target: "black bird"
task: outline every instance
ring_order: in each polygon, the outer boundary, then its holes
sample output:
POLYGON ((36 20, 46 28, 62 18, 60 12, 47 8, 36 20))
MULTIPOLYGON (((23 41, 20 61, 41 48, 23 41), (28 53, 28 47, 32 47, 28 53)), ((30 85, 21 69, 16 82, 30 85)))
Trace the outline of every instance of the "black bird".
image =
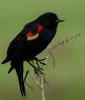
MULTIPOLYGON (((49 12, 47 13, 46 13, 40 16, 35 20, 25 25, 23 30, 13 39, 9 46, 7 51, 7 55, 6 59, 1 63, 4 64, 10 61, 11 66, 8 72, 9 73, 14 69, 15 69, 18 77, 20 88, 22 96, 26 96, 26 92, 24 83, 23 74, 23 62, 25 61, 29 62, 30 65, 30 61, 35 60, 36 60, 36 61, 41 63, 39 59, 35 56, 37 55, 43 51, 48 45, 51 41, 55 35, 57 30, 58 24, 59 22, 63 22, 64 20, 59 19, 57 15, 55 13, 49 12)), ((34 66, 32 66, 34 69, 36 74, 37 72, 38 74, 39 69, 34 66)))

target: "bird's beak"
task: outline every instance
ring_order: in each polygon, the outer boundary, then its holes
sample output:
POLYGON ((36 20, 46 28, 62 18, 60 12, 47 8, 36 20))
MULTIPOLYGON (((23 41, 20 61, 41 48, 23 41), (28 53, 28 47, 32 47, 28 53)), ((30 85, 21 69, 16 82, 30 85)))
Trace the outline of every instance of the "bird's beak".
POLYGON ((61 23, 59 22, 64 22, 65 20, 58 18, 56 22, 61 23))

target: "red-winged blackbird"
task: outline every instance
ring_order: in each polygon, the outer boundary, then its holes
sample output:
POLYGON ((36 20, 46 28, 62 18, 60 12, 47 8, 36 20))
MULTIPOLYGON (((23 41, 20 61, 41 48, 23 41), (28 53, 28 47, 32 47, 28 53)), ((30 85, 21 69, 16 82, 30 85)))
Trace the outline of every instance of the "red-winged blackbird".
MULTIPOLYGON (((18 77, 20 88, 22 96, 26 96, 26 92, 24 84, 23 73, 23 61, 25 61, 29 62, 30 65, 30 61, 35 60, 36 60, 37 64, 39 62, 43 64, 36 56, 37 55, 45 49, 51 41, 55 35, 57 30, 57 27, 59 22, 63 22, 64 20, 59 19, 57 15, 55 13, 49 12, 47 13, 46 13, 40 16, 35 20, 25 25, 23 30, 13 39, 8 48, 7 52, 7 56, 6 59, 1 63, 3 64, 8 62, 11 61, 11 67, 8 72, 9 73, 14 69, 15 69, 18 77)), ((34 67, 35 73, 38 73, 39 69, 38 69, 34 66, 32 65, 33 69, 34 67)))

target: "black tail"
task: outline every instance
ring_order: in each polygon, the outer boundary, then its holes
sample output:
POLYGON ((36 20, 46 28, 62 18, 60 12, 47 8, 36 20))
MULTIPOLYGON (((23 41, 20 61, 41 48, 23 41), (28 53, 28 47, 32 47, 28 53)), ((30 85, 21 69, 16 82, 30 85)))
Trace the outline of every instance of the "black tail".
POLYGON ((4 64, 10 61, 11 60, 7 57, 1 64, 4 64))
POLYGON ((20 89, 22 96, 26 96, 26 92, 23 78, 23 62, 20 62, 16 63, 12 62, 11 65, 13 70, 14 67, 15 69, 18 77, 20 89))

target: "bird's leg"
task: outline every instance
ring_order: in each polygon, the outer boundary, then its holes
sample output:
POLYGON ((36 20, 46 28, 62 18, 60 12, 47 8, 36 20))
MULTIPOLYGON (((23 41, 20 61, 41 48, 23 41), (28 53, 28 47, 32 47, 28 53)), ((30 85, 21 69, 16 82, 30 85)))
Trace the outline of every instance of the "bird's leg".
POLYGON ((39 65, 39 63, 43 65, 47 65, 41 61, 44 61, 46 59, 42 59, 40 60, 36 57, 34 57, 33 60, 35 60, 38 67, 38 70, 37 70, 39 73, 39 69, 42 73, 43 75, 43 67, 39 65))
POLYGON ((38 64, 38 68, 40 68, 40 64, 39 66, 37 59, 36 61, 37 66, 38 64))
POLYGON ((43 74, 41 68, 36 67, 33 63, 32 65, 33 61, 33 59, 30 63, 30 61, 27 61, 34 69, 35 74, 39 76, 41 74, 43 74), (31 64, 31 62, 32 62, 32 63, 31 64))
POLYGON ((38 64, 38 62, 43 65, 47 65, 43 62, 41 62, 46 60, 46 58, 42 59, 41 60, 36 57, 34 57, 34 60, 38 61, 37 62, 38 64))
MULTIPOLYGON (((37 65, 40 70, 42 70, 42 69, 38 63, 38 62, 39 61, 35 60, 37 65)), ((35 66, 33 60, 31 60, 33 64, 33 66, 35 66)))
POLYGON ((43 70, 43 67, 42 69, 38 62, 38 60, 36 60, 36 63, 39 69, 43 70))
POLYGON ((43 68, 39 65, 37 60, 36 59, 36 63, 39 69, 39 71, 40 69, 43 75, 43 68))

